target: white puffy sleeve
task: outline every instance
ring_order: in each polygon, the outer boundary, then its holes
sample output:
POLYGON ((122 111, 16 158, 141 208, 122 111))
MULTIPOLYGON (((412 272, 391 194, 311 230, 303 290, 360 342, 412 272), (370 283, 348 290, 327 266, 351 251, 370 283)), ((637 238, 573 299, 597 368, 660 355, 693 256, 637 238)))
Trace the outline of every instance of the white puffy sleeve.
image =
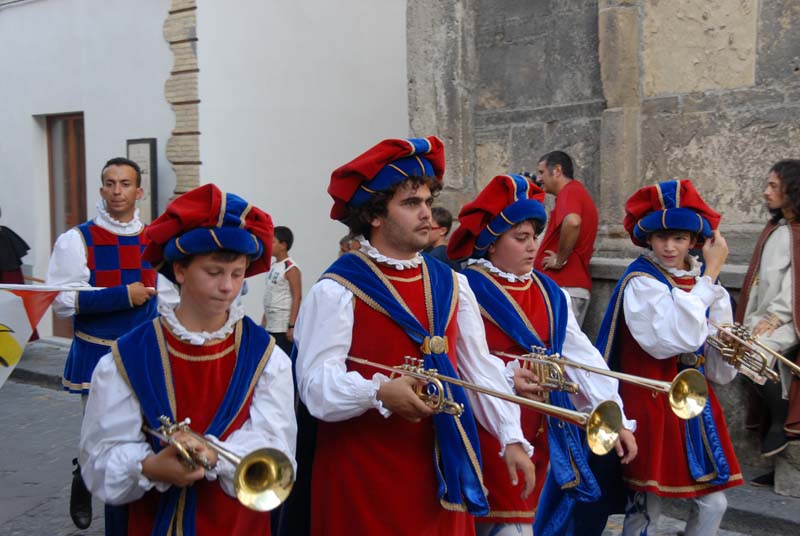
POLYGON ((315 284, 302 302, 295 325, 294 338, 298 353, 296 368, 299 395, 313 416, 324 421, 340 421, 356 417, 373 408, 378 409, 387 418, 391 413, 375 398, 381 382, 389 380, 387 376, 377 373, 370 379, 365 379, 359 372, 347 371, 346 361, 351 344, 354 319, 354 295, 340 284, 325 278, 315 284))
POLYGON ((105 503, 120 504, 131 502, 140 498, 154 486, 163 493, 171 484, 151 481, 142 475, 142 461, 154 453, 142 431, 143 423, 140 406, 133 392, 119 371, 111 353, 100 360, 92 375, 91 388, 82 423, 79 456, 84 481, 91 493, 105 503))
MULTIPOLYGON (((73 228, 59 236, 54 245, 49 262, 45 285, 52 286, 78 286, 89 287, 90 273, 87 263, 86 251, 82 236, 77 229, 73 228)), ((56 315, 62 318, 72 317, 76 311, 75 306, 77 298, 77 292, 60 292, 51 305, 56 315)))
MULTIPOLYGON (((248 420, 238 429, 234 431, 223 442, 209 434, 208 438, 240 457, 262 448, 273 448, 289 457, 296 475, 297 467, 295 457, 297 427, 294 409, 294 389, 291 366, 291 361, 284 351, 276 345, 256 384, 251 402, 248 420)), ((223 490, 230 496, 235 496, 233 481, 236 466, 220 456, 216 469, 207 473, 207 478, 212 479, 218 477, 223 490)))
MULTIPOLYGON (((706 315, 707 309, 711 320, 730 322, 732 317, 729 295, 721 285, 714 284, 708 276, 699 277, 690 293, 677 288, 671 289, 654 278, 641 276, 632 278, 624 291, 623 304, 626 324, 635 340, 648 354, 657 359, 666 359, 682 353, 693 352, 704 344, 709 334, 709 327, 706 315)), ((736 370, 722 361, 715 350, 707 348, 707 375, 710 380, 720 383, 727 383, 735 376, 736 370)))
MULTIPOLYGON (((576 395, 571 395, 571 399, 577 410, 589 413, 601 402, 607 400, 614 400, 623 411, 623 425, 627 430, 636 431, 636 421, 624 418, 624 404, 618 392, 618 380, 607 376, 582 370, 578 368, 567 366, 564 371, 569 380, 574 382, 578 385, 580 393, 576 395)), ((609 369, 607 364, 599 352, 580 328, 572 310, 569 295, 563 291, 565 295, 568 309, 568 320, 565 338, 562 349, 562 354, 565 359, 597 368, 609 369)))
MULTIPOLYGON (((459 373, 464 380, 490 389, 508 394, 514 394, 506 378, 505 362, 490 354, 486 340, 483 321, 476 298, 465 277, 458 273, 459 300, 457 313, 458 327, 458 338, 456 344, 459 368, 459 373)), ((504 450, 507 445, 520 442, 530 456, 534 449, 524 437, 520 423, 520 406, 489 395, 480 394, 467 390, 474 414, 482 426, 498 439, 504 450)))

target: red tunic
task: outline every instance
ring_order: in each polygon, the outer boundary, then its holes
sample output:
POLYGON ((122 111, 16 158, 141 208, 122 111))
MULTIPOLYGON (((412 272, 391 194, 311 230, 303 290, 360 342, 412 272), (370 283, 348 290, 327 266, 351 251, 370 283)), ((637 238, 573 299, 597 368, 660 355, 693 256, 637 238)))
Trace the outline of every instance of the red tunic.
MULTIPOLYGON (((475 534, 472 517, 465 512, 448 511, 441 506, 437 496, 437 481, 433 464, 436 445, 432 418, 413 423, 395 414, 385 419, 374 408, 359 416, 340 422, 319 422, 312 480, 311 534, 316 535, 341 536, 381 534, 385 535, 456 536, 475 534)), ((401 365, 405 356, 422 357, 419 348, 394 321, 371 308, 359 298, 355 298, 353 335, 349 355, 389 365, 401 365)), ((392 278, 391 282, 422 325, 428 325, 420 268, 399 270, 383 265, 378 265, 383 273, 392 278)), ((458 326, 454 315, 446 331, 451 360, 456 364, 455 347, 458 326)), ((372 378, 377 369, 348 362, 348 369, 358 371, 366 378, 372 378)))
MULTIPOLYGON (((620 382, 620 393, 624 403, 627 417, 637 421, 636 437, 639 454, 633 461, 623 467, 624 480, 629 489, 654 493, 660 496, 676 498, 688 498, 706 495, 712 492, 743 484, 742 474, 729 436, 721 407, 710 384, 708 400, 714 417, 722 448, 729 464, 730 477, 727 483, 715 485, 695 481, 691 475, 684 444, 685 432, 685 421, 674 415, 669 404, 668 395, 651 391, 627 382, 620 382)), ((623 318, 618 324, 619 328, 620 367, 623 372, 663 381, 671 382, 678 372, 678 357, 655 359, 645 352, 631 335, 623 318)), ((694 286, 694 278, 673 278, 681 289, 688 291, 694 286)))
MULTIPOLYGON (((489 491, 490 512, 486 517, 476 518, 476 522, 493 523, 532 523, 541 491, 544 485, 549 463, 549 453, 547 437, 547 423, 544 415, 529 408, 521 407, 522 429, 526 439, 534 446, 534 455, 532 459, 536 469, 536 483, 533 493, 526 499, 521 499, 521 493, 524 487, 524 480, 520 479, 516 487, 511 484, 504 459, 498 456, 501 446, 498 440, 479 425, 479 432, 485 484, 489 491)), ((495 278, 519 305, 530 321, 543 343, 549 344, 549 321, 545 301, 538 286, 531 281, 510 283, 505 279, 495 278)), ((527 351, 518 345, 491 321, 484 318, 487 341, 491 352, 504 352, 521 355, 527 351)), ((503 358, 506 362, 511 359, 503 358)))
MULTIPOLYGON (((173 379, 178 421, 190 417, 192 429, 199 433, 207 428, 223 399, 233 372, 237 354, 239 327, 225 340, 211 342, 201 346, 192 345, 178 339, 162 322, 173 379)), ((197 493, 197 536, 216 536, 221 534, 248 536, 255 534, 270 536, 270 512, 256 512, 241 505, 237 499, 226 494, 217 481, 208 481, 204 479, 194 483, 197 493)), ((150 535, 157 510, 159 493, 152 489, 140 500, 130 504, 128 534, 139 536, 150 535)), ((226 439, 231 432, 240 428, 249 417, 249 409, 252 393, 238 415, 221 439, 226 439)))

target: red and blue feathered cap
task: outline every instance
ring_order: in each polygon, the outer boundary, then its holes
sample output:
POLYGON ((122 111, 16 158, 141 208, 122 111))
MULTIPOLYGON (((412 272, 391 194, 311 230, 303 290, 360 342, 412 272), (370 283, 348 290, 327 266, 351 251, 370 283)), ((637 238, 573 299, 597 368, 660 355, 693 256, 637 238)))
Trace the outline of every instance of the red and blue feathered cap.
POLYGON ((453 233, 448 243, 447 254, 451 259, 461 259, 469 257, 480 258, 485 256, 490 245, 496 241, 498 237, 518 223, 528 220, 536 220, 543 225, 546 221, 546 211, 542 203, 546 193, 528 178, 521 175, 501 175, 493 178, 473 200, 462 208, 458 216, 459 226, 453 233))
POLYGON ((386 190, 410 177, 433 177, 441 184, 445 168, 444 150, 442 142, 435 136, 424 138, 400 139, 385 139, 350 162, 338 168, 332 173, 328 192, 334 201, 331 218, 339 221, 348 215, 348 207, 358 207, 366 203, 375 193, 386 190))
POLYGON ((237 195, 223 192, 214 184, 206 184, 181 195, 168 204, 164 213, 145 228, 145 235, 149 242, 142 256, 166 276, 174 281, 171 262, 191 255, 211 253, 215 251, 228 250, 247 255, 251 261, 245 273, 246 277, 268 271, 270 265, 273 234, 273 224, 270 216, 237 195))
POLYGON ((719 225, 721 216, 706 204, 689 179, 662 182, 640 188, 627 201, 625 207, 626 213, 623 223, 624 227, 629 233, 634 244, 647 247, 647 236, 653 232, 665 230, 679 230, 697 233, 698 244, 703 242, 705 238, 710 238, 719 225))

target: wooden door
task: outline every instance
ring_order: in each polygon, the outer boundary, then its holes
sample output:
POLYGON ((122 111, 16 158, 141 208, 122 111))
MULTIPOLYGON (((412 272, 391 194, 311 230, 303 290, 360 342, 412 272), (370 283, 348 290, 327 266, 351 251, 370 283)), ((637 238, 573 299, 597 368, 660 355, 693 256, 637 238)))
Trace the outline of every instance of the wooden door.
MULTIPOLYGON (((51 245, 59 235, 87 219, 86 198, 86 181, 83 113, 47 116, 50 203, 51 245)), ((59 336, 72 337, 72 328, 71 319, 62 319, 53 314, 53 334, 59 336)))

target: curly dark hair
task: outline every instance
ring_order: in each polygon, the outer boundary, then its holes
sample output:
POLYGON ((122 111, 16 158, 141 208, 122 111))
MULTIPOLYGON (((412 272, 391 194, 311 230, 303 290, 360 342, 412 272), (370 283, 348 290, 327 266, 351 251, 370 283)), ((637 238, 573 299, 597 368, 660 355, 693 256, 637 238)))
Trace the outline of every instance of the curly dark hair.
POLYGON ((413 176, 395 184, 387 190, 378 192, 366 203, 358 207, 350 207, 347 216, 341 220, 350 230, 352 236, 362 235, 369 240, 371 231, 371 221, 377 217, 384 217, 388 214, 387 204, 399 189, 408 187, 414 189, 426 184, 435 198, 443 187, 435 177, 423 176, 413 176))
MULTIPOLYGON (((769 173, 775 173, 779 179, 785 196, 791 205, 793 212, 795 218, 800 216, 800 160, 794 159, 786 159, 778 162, 772 166, 769 173)), ((783 216, 783 211, 780 209, 770 209, 771 219, 771 223, 777 223, 783 216)))

